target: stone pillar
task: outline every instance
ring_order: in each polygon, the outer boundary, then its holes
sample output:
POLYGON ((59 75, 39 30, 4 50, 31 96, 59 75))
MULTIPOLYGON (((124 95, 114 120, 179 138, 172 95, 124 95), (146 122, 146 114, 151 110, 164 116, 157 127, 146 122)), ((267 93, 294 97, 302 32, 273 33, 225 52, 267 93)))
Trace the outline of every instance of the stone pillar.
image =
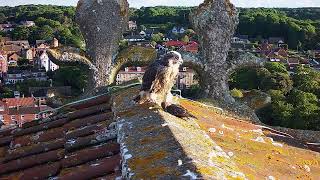
POLYGON ((118 48, 119 41, 122 35, 126 28, 128 20, 128 16, 129 6, 126 0, 79 0, 76 13, 76 21, 79 25, 86 42, 86 48, 87 54, 90 58, 95 68, 93 69, 92 78, 94 82, 94 88, 108 85, 110 82, 109 78, 114 59, 117 52, 118 48))
POLYGON ((213 99, 221 107, 237 115, 250 118, 250 119, 258 121, 258 119, 251 109, 246 106, 239 104, 235 100, 230 94, 228 82, 230 64, 227 60, 228 54, 231 44, 231 40, 238 24, 238 14, 236 9, 233 4, 231 4, 229 0, 205 0, 200 6, 191 13, 190 18, 193 27, 199 36, 200 38, 201 51, 200 60, 203 65, 203 72, 201 76, 206 78, 202 79, 202 89, 206 92, 206 96, 213 99))

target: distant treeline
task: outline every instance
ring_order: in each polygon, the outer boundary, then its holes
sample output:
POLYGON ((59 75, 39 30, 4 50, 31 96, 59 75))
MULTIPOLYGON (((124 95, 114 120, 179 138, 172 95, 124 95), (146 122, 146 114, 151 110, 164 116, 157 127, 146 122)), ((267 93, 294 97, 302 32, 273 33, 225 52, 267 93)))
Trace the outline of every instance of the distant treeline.
MULTIPOLYGON (((292 49, 300 48, 311 49, 320 48, 320 8, 297 8, 293 9, 287 8, 239 8, 239 15, 240 23, 237 30, 237 34, 248 35, 253 38, 261 39, 271 37, 283 37, 292 49)), ((50 34, 46 38, 53 36, 59 38, 62 43, 69 44, 73 44, 78 46, 82 43, 82 39, 78 26, 74 23, 75 7, 71 7, 44 5, 26 5, 28 6, 6 7, 0 7, 0 23, 8 21, 19 22, 23 20, 35 20, 39 29, 32 29, 28 31, 19 29, 19 31, 12 35, 15 38, 20 38, 19 34, 23 33, 33 40, 33 36, 38 35, 37 39, 41 38, 41 34, 50 34)), ((137 21, 138 25, 157 26, 161 26, 162 30, 168 30, 177 24, 190 28, 189 14, 194 7, 174 7, 159 6, 155 7, 143 7, 139 9, 130 8, 130 19, 137 21)))
POLYGON ((18 27, 13 31, 7 34, 3 33, 0 35, 5 36, 11 36, 15 40, 26 39, 33 43, 37 40, 52 40, 53 36, 60 40, 60 43, 74 46, 79 47, 82 45, 82 37, 78 27, 74 21, 75 13, 75 7, 58 6, 46 5, 23 5, 25 6, 9 7, 0 7, 0 23, 11 22, 18 23, 22 21, 34 21, 36 24, 36 26, 30 27, 18 27))
MULTIPOLYGON (((283 37, 288 44, 290 48, 295 49, 299 46, 299 48, 311 49, 320 48, 320 44, 318 43, 320 40, 320 8, 299 8, 295 9, 283 8, 239 8, 239 16, 240 22, 237 30, 237 34, 248 35, 251 37, 261 39, 271 37, 283 37)), ((168 24, 168 28, 178 24, 185 26, 190 27, 189 15, 193 8, 194 7, 169 7, 159 6, 157 7, 143 7, 139 9, 131 9, 131 19, 136 21, 140 24, 168 24)))

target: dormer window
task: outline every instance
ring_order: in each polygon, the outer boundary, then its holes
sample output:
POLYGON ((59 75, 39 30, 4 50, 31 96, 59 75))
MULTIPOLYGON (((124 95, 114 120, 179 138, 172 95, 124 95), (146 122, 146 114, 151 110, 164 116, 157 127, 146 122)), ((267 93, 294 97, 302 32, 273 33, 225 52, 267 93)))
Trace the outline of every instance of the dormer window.
POLYGON ((125 69, 125 72, 128 72, 129 70, 129 68, 127 66, 125 69))
POLYGON ((141 67, 137 67, 137 71, 140 72, 141 72, 142 68, 141 70, 141 67))

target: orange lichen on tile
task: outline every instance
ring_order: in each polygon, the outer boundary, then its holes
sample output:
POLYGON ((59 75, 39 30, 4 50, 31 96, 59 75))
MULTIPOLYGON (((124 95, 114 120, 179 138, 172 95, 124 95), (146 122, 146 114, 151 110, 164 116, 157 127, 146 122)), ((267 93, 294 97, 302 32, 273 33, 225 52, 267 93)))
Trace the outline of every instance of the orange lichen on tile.
POLYGON ((187 100, 180 100, 181 105, 197 117, 197 121, 202 129, 206 131, 215 142, 227 152, 232 152, 233 156, 231 157, 236 163, 240 170, 250 179, 272 176, 276 178, 290 178, 315 179, 320 176, 320 154, 302 147, 296 147, 287 142, 278 142, 269 137, 266 133, 262 131, 260 127, 248 122, 233 118, 227 116, 217 112, 215 109, 196 102, 191 102, 187 100), (210 128, 215 130, 211 132, 210 133, 210 128))

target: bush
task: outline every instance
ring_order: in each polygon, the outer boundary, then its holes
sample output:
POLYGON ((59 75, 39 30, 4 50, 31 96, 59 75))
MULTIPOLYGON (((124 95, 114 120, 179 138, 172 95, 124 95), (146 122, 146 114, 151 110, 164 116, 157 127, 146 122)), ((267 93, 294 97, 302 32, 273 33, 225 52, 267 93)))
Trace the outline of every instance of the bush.
POLYGON ((241 90, 239 90, 235 88, 234 89, 230 91, 230 92, 232 96, 232 97, 237 98, 243 98, 244 96, 241 90))

